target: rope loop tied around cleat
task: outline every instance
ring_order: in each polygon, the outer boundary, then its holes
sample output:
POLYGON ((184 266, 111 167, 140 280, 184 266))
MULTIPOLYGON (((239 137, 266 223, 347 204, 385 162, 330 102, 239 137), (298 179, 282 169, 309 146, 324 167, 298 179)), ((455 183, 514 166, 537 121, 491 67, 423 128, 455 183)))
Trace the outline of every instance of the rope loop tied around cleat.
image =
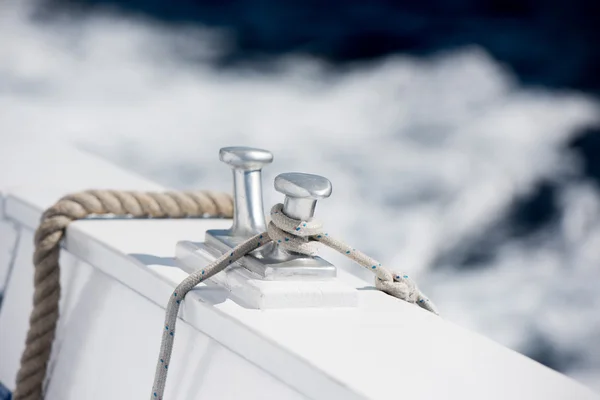
MULTIPOLYGON (((34 264, 35 268, 33 309, 30 316, 30 323, 13 398, 15 400, 39 400, 43 398, 43 387, 59 315, 60 283, 60 270, 59 261, 60 245, 70 222, 92 216, 123 216, 141 218, 231 217, 233 213, 233 200, 228 194, 207 191, 193 192, 167 192, 163 193, 105 190, 90 190, 65 196, 44 212, 35 236, 34 264)), ((272 218, 267 231, 251 237, 204 268, 190 275, 179 284, 172 294, 167 305, 163 333, 151 399, 162 399, 174 341, 176 324, 180 305, 186 294, 201 282, 209 278, 252 251, 272 241, 289 251, 310 255, 316 254, 319 242, 341 253, 375 274, 375 285, 379 290, 437 314, 437 310, 431 301, 421 293, 414 282, 406 274, 395 272, 383 266, 376 260, 338 240, 331 237, 324 231, 320 222, 315 219, 304 221, 291 218, 282 212, 283 204, 276 204, 271 211, 272 218)))
POLYGON ((376 275, 375 284, 378 289, 393 296, 408 302, 417 304, 423 308, 436 314, 438 313, 433 303, 420 291, 415 283, 407 274, 390 270, 374 259, 339 240, 333 238, 323 231, 322 223, 315 219, 305 221, 294 219, 284 214, 282 204, 276 204, 271 211, 271 221, 268 226, 268 233, 271 239, 287 250, 308 255, 315 255, 318 249, 317 244, 321 243, 341 253, 376 275))
POLYGON ((308 255, 315 255, 319 242, 341 253, 376 274, 375 284, 377 288, 388 294, 408 302, 417 304, 423 308, 437 315, 438 313, 432 302, 420 292, 415 283, 406 274, 396 273, 384 267, 376 260, 338 240, 331 238, 327 233, 323 232, 321 223, 315 219, 304 221, 291 218, 282 212, 283 204, 276 204, 271 211, 271 220, 267 231, 251 237, 204 268, 190 275, 181 283, 177 286, 168 303, 160 351, 155 373, 155 378, 150 399, 162 400, 164 393, 175 336, 175 329, 181 301, 189 291, 201 282, 221 271, 247 254, 268 243, 273 241, 287 250, 308 255))

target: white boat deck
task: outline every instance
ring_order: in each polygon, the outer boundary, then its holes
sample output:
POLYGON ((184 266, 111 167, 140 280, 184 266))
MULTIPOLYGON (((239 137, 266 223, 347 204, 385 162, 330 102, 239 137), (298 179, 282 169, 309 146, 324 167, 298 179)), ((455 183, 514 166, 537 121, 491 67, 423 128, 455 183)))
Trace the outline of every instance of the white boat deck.
MULTIPOLYGON (((598 399, 595 394, 572 380, 492 341, 466 330, 428 312, 375 290, 356 277, 340 270, 340 279, 359 290, 359 307, 259 310, 247 308, 233 301, 225 289, 201 284, 187 296, 180 314, 181 319, 167 386, 167 398, 238 398, 240 391, 232 391, 231 384, 247 388, 247 399, 262 391, 265 399, 399 399, 598 399), (228 363, 204 350, 199 353, 193 332, 201 333, 235 356, 228 363), (193 383, 195 374, 202 375, 205 384, 193 383), (254 368, 261 372, 254 376, 250 371, 254 368)), ((78 363, 80 372, 97 373, 96 380, 117 381, 123 373, 130 374, 131 395, 149 395, 160 342, 162 315, 172 290, 187 275, 175 266, 174 251, 178 240, 202 241, 206 230, 227 228, 231 222, 224 220, 147 220, 115 219, 77 221, 70 225, 61 259, 65 265, 86 264, 93 266, 82 275, 101 272, 95 279, 110 282, 101 288, 72 283, 86 278, 69 267, 63 296, 74 296, 63 310, 63 318, 72 321, 59 327, 59 346, 62 350, 56 352, 50 393, 70 393, 55 382, 68 374, 69 341, 76 340, 70 327, 79 326, 91 347, 82 344, 76 349, 88 351, 103 361, 103 352, 113 357, 130 348, 135 365, 116 363, 110 368, 98 368, 91 356, 78 363), (88 331, 73 319, 82 303, 89 306, 79 314, 87 316, 88 331), (153 312, 132 308, 140 298, 153 304, 153 312)), ((20 166, 16 167, 18 149, 0 151, 0 184, 5 197, 4 216, 16 223, 29 239, 43 210, 65 193, 91 188, 161 190, 160 186, 125 172, 94 157, 71 150, 61 150, 37 169, 30 167, 31 160, 23 159, 22 166, 31 170, 20 177, 20 166), (54 163, 51 169, 43 166, 54 163)), ((9 289, 0 317, 0 380, 12 389, 27 323, 31 293, 11 294, 9 289), (17 299, 28 305, 16 305, 17 299)), ((32 274, 14 274, 11 284, 24 286, 32 274)), ((43 152, 22 152, 21 156, 47 158, 47 149, 43 152)), ((86 398, 105 398, 103 394, 93 391, 86 398)), ((16 266, 27 265, 22 259, 16 266)))

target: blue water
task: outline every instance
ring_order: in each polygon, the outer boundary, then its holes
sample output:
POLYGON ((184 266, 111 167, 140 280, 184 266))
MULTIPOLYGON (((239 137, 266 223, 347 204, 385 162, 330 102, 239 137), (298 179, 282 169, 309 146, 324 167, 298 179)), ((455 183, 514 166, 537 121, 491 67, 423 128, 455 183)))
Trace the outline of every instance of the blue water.
POLYGON ((600 33, 600 26, 597 22, 600 11, 599 3, 592 0, 572 0, 567 2, 558 0, 433 0, 424 2, 375 0, 371 1, 351 0, 322 2, 301 0, 240 0, 218 1, 196 0, 173 0, 166 5, 162 0, 53 0, 45 2, 49 11, 66 6, 74 7, 86 15, 91 11, 108 8, 123 13, 148 17, 172 25, 192 24, 227 29, 235 39, 235 43, 223 56, 221 61, 232 62, 294 52, 316 55, 329 60, 338 65, 357 60, 373 59, 393 53, 425 54, 472 45, 483 47, 498 61, 510 66, 523 83, 546 86, 573 88, 600 93, 600 78, 596 72, 600 66, 600 47, 596 45, 600 33))

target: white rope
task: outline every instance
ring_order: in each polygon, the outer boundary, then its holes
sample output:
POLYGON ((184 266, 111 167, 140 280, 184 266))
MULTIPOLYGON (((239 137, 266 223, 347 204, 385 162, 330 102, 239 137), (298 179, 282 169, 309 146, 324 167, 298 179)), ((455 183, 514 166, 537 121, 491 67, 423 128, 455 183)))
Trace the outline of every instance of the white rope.
POLYGON ((268 227, 269 236, 281 246, 289 250, 313 256, 316 252, 316 241, 324 244, 353 260, 376 275, 375 283, 377 288, 393 296, 411 303, 415 303, 429 311, 438 314, 436 307, 417 287, 414 281, 405 273, 389 270, 376 260, 342 242, 331 237, 323 231, 320 222, 314 219, 307 221, 294 220, 282 212, 283 204, 276 204, 271 211, 272 220, 268 227))
POLYGON ((416 304, 429 311, 438 314, 437 309, 431 301, 421 293, 414 282, 405 274, 391 271, 375 260, 323 232, 321 223, 314 219, 306 221, 296 220, 285 215, 282 211, 283 204, 276 204, 271 211, 271 221, 268 226, 268 231, 251 237, 204 268, 190 275, 177 286, 168 302, 159 357, 157 364, 152 392, 150 400, 162 400, 164 393, 170 360, 174 341, 177 318, 180 305, 186 294, 201 282, 211 277, 250 252, 272 241, 285 249, 303 254, 312 255, 316 254, 318 242, 326 245, 355 261, 363 267, 373 272, 376 276, 375 283, 377 288, 397 298, 416 304))

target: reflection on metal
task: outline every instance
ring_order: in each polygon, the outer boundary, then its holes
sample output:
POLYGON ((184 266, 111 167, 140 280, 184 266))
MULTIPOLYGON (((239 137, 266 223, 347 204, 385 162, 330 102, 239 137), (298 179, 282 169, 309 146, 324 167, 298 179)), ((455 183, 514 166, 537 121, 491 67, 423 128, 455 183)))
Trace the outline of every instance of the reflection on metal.
MULTIPOLYGON (((228 230, 209 230, 206 234, 205 242, 196 245, 203 250, 203 254, 211 255, 209 262, 236 246, 248 237, 266 230, 262 196, 261 173, 262 167, 272 162, 273 156, 269 151, 245 147, 227 147, 220 150, 220 159, 232 167, 234 180, 234 216, 232 228, 228 230)), ((321 278, 336 277, 336 267, 319 257, 312 257, 282 250, 275 243, 270 243, 240 260, 240 264, 263 279, 267 280, 321 278)), ((275 178, 275 189, 285 195, 283 212, 293 218, 305 220, 313 217, 317 200, 329 197, 332 190, 331 182, 324 177, 301 173, 284 173, 275 178)))
POLYGON ((246 147, 228 147, 220 149, 220 160, 231 166, 233 171, 234 195, 234 209, 233 224, 229 234, 233 236, 248 237, 266 230, 266 225, 265 221, 262 197, 262 192, 261 171, 262 167, 272 162, 273 156, 271 152, 264 150, 246 147))
POLYGON ((332 185, 330 181, 323 177, 316 175, 301 173, 284 173, 277 176, 274 183, 275 189, 279 192, 285 194, 285 199, 283 212, 291 218, 302 220, 307 220, 313 217, 317 199, 327 198, 331 195, 332 189, 332 185))
MULTIPOLYGON (((317 200, 326 198, 330 196, 332 191, 332 186, 330 181, 323 177, 316 175, 301 173, 283 173, 276 177, 274 183, 275 189, 279 192, 285 195, 284 206, 282 212, 292 218, 305 221, 311 219, 314 215, 317 200)), ((275 261, 281 263, 290 261, 294 261, 298 263, 304 263, 310 266, 312 260, 316 258, 288 251, 274 243, 270 246, 262 250, 263 257, 270 262, 275 261)), ((320 271, 321 273, 326 274, 326 271, 320 271)))

